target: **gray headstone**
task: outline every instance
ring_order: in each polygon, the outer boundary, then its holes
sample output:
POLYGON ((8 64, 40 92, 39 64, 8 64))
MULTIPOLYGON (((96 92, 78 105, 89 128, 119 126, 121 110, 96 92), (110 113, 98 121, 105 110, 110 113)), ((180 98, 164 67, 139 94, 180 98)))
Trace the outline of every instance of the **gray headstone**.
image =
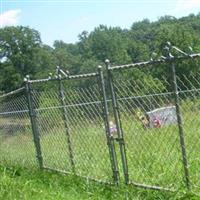
POLYGON ((177 123, 176 109, 175 106, 170 106, 168 107, 164 107, 153 110, 146 113, 148 117, 149 121, 149 127, 152 128, 158 128, 163 126, 177 123))

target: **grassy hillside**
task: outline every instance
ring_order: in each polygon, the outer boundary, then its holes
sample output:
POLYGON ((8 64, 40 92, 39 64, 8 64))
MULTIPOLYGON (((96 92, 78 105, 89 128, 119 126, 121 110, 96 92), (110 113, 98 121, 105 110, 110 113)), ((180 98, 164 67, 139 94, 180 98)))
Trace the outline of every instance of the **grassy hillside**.
POLYGON ((106 186, 94 183, 95 182, 88 182, 81 179, 70 176, 65 176, 61 174, 57 174, 44 171, 34 171, 26 169, 18 168, 7 168, 0 166, 0 199, 13 200, 13 199, 20 200, 35 200, 60 200, 64 199, 71 200, 102 200, 107 199, 112 200, 116 199, 120 200, 124 199, 139 200, 180 200, 189 199, 196 200, 200 198, 194 194, 181 192, 177 193, 173 193, 163 192, 148 190, 138 189, 130 187, 124 186, 117 187, 113 186, 106 186))

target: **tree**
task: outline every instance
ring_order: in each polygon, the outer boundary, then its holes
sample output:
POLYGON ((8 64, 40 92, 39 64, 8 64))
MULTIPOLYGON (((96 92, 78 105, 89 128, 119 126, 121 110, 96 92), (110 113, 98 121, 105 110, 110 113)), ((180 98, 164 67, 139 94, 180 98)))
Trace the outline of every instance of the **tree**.
POLYGON ((21 86, 23 82, 23 78, 28 74, 33 78, 41 71, 45 70, 44 67, 49 67, 50 62, 47 62, 49 57, 45 55, 48 51, 48 50, 44 48, 41 41, 39 32, 35 30, 28 27, 19 26, 17 27, 7 27, 0 29, 0 41, 1 47, 0 52, 1 68, 0 81, 1 83, 0 90, 5 91, 9 91, 21 86), (46 57, 46 62, 44 62, 44 57, 46 57), (6 73, 6 78, 5 76, 6 73))
POLYGON ((104 63, 105 59, 110 59, 112 63, 126 63, 131 61, 131 59, 127 52, 127 41, 123 34, 123 32, 119 27, 113 28, 102 25, 100 25, 100 26, 96 28, 86 37, 81 37, 84 38, 80 41, 79 46, 84 46, 83 50, 84 48, 87 52, 87 55, 89 55, 89 59, 93 58, 102 62, 104 63))
POLYGON ((56 61, 56 65, 61 67, 62 69, 67 70, 72 74, 76 74, 80 72, 81 62, 81 56, 78 49, 78 46, 73 44, 67 44, 62 41, 55 41, 54 44, 54 49, 53 53, 56 61))

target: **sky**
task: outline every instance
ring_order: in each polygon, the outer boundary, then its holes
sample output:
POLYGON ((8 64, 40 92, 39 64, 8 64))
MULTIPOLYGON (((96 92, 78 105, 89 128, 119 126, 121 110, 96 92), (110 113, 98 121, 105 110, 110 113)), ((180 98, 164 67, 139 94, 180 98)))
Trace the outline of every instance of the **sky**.
POLYGON ((117 26, 129 29, 133 23, 141 20, 147 18, 151 21, 155 21, 160 17, 166 15, 171 15, 177 17, 177 18, 188 15, 192 13, 196 14, 200 12, 200 0, 56 0, 0 0, 0 27, 21 25, 36 29, 40 32, 43 43, 47 44, 52 46, 55 40, 62 40, 67 43, 74 43, 78 41, 78 35, 85 30, 89 32, 101 24, 109 26, 117 26))

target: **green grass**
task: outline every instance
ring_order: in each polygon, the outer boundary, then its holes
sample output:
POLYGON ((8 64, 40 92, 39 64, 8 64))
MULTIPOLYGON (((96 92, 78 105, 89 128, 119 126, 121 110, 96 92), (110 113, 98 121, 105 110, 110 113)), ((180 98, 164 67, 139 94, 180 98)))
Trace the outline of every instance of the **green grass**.
POLYGON ((158 200, 196 200, 200 199, 200 197, 194 194, 190 193, 185 193, 184 191, 180 191, 177 193, 173 193, 140 189, 138 189, 122 185, 117 187, 118 186, 107 186, 98 184, 93 182, 89 182, 74 176, 66 176, 62 174, 58 174, 50 172, 13 167, 7 168, 0 166, 0 199, 5 200, 52 200, 60 200, 64 199, 71 200, 102 200, 106 199, 111 200, 158 200))
MULTIPOLYGON (((162 187, 173 188, 180 191, 185 189, 184 182, 184 175, 178 129, 177 125, 172 125, 156 129, 144 129, 140 123, 133 114, 129 113, 128 109, 124 107, 126 111, 122 113, 122 122, 124 133, 130 179, 132 181, 149 185, 162 186, 162 187)), ((74 115, 69 128, 71 135, 71 142, 75 165, 75 170, 77 175, 89 177, 105 181, 112 181, 112 172, 105 134, 104 125, 102 119, 88 121, 78 115, 74 115)), ((51 115, 47 109, 45 116, 39 113, 40 130, 41 136, 41 145, 44 162, 45 167, 72 172, 69 154, 69 146, 63 122, 60 116, 60 111, 55 109, 51 111, 51 115)), ((37 166, 34 146, 30 126, 26 130, 20 131, 13 135, 7 136, 0 135, 0 149, 1 155, 0 162, 5 166, 11 166, 15 165, 33 168, 37 166)), ((199 155, 200 149, 200 142, 199 138, 200 132, 200 116, 199 109, 192 109, 192 106, 184 108, 182 105, 183 111, 184 130, 188 155, 190 178, 192 186, 192 191, 199 193, 200 181, 200 172, 199 174, 200 159, 199 155)), ((116 141, 116 150, 121 178, 123 184, 123 173, 121 160, 118 143, 116 141)))

